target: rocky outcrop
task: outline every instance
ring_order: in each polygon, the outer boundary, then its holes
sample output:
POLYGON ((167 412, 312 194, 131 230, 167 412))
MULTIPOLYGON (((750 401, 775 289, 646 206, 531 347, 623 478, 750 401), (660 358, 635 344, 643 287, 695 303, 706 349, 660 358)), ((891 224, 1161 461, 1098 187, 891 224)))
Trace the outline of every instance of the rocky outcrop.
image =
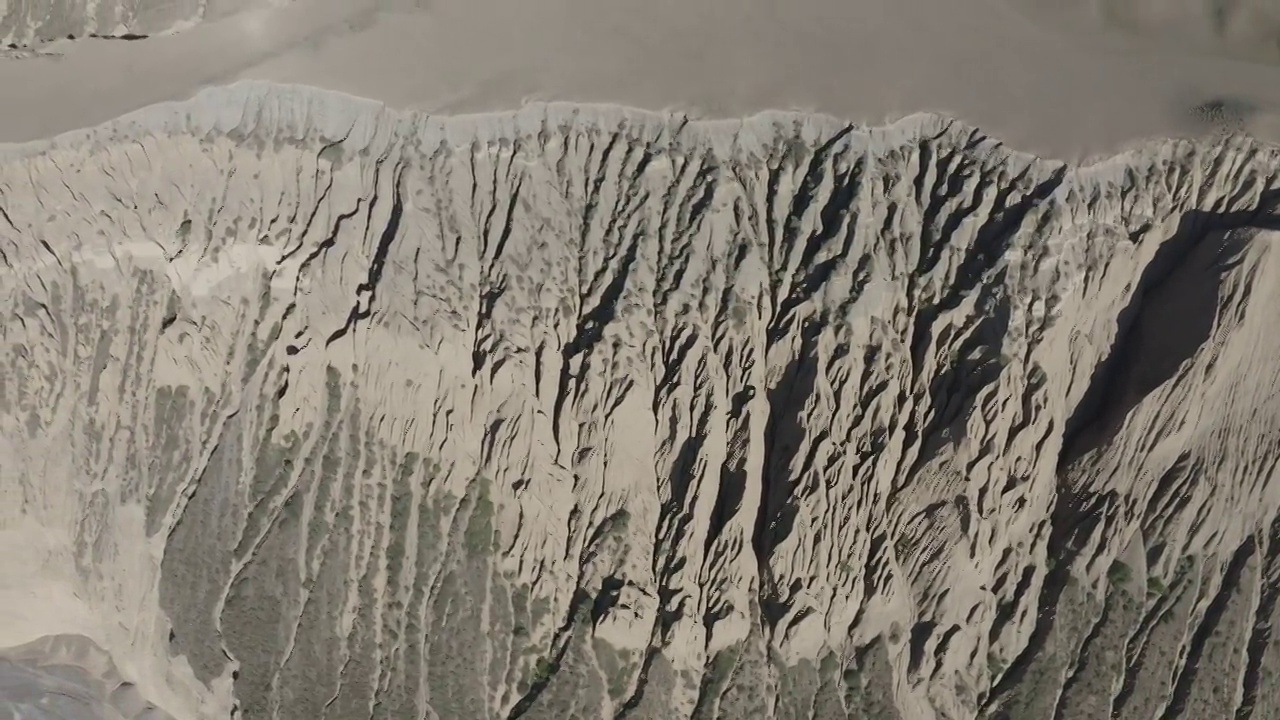
MULTIPOLYGON (((1270 315, 1280 297, 1280 258, 1272 248, 1278 153, 1245 138, 1157 142, 1086 168, 1039 161, 948 118, 915 115, 883 128, 856 128, 826 117, 768 113, 737 121, 696 121, 620 108, 538 104, 510 114, 456 118, 401 114, 338 94, 244 82, 9 154, 0 167, 0 292, 4 306, 0 531, 7 549, 35 542, 40 551, 0 566, 0 587, 36 587, 76 610, 77 627, 129 668, 145 697, 174 715, 259 718, 927 718, 1268 717, 1280 711, 1270 626, 1277 612, 1280 340, 1270 315)), ((72 632, 26 596, 13 595, 29 636, 72 632)))

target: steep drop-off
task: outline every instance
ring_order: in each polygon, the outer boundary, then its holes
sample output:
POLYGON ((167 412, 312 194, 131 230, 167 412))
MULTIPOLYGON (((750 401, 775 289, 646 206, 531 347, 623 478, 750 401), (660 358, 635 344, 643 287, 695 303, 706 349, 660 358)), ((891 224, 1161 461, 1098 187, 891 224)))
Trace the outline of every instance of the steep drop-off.
POLYGON ((103 648, 140 695, 176 718, 775 718, 1268 718, 1280 713, 1280 653, 1268 630, 1280 615, 1280 408, 1279 257, 1273 246, 1280 152, 1244 138, 1155 142, 1087 168, 1038 161, 945 117, 911 116, 881 129, 846 126, 831 118, 778 113, 707 123, 619 108, 536 105, 505 115, 446 118, 397 113, 343 95, 245 82, 9 154, 0 164, 0 528, 0 602, 11 611, 0 645, 82 635, 103 648))

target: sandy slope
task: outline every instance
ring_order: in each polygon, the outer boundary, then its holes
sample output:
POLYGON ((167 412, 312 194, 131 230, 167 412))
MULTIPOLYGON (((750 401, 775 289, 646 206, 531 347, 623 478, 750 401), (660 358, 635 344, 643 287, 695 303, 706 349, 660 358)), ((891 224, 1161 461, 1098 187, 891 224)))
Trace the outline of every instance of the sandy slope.
POLYGON ((0 530, 11 559, 0 564, 0 588, 28 621, 4 631, 9 644, 67 632, 101 645, 143 697, 178 717, 261 718, 822 718, 1267 718, 1279 712, 1280 647, 1268 633, 1280 612, 1280 505, 1275 306, 1280 300, 1274 221, 1280 154, 1255 140, 1161 141, 1084 168, 1037 160, 963 124, 927 114, 868 129, 825 116, 770 113, 715 123, 609 106, 533 105, 516 114, 433 118, 313 89, 246 82, 8 154, 0 171, 0 352, 4 353, 0 530), (34 578, 48 591, 23 597, 34 578))
POLYGON ((156 101, 186 98, 202 86, 244 77, 317 85, 406 107, 454 113, 515 108, 528 98, 619 103, 657 109, 673 107, 711 116, 734 117, 766 109, 810 109, 873 124, 917 110, 951 112, 1028 151, 1062 158, 1109 150, 1130 139, 1191 130, 1186 112, 1192 105, 1217 97, 1246 99, 1264 115, 1280 110, 1280 69, 1190 53, 1174 44, 1140 47, 1105 42, 1093 22, 1068 23, 1025 2, 905 0, 795 0, 782 6, 772 0, 617 2, 578 0, 437 0, 418 7, 408 0, 298 0, 283 6, 205 21, 178 34, 135 42, 79 40, 44 47, 59 56, 0 62, 0 87, 7 108, 0 120, 0 140, 25 140, 104 121, 156 101))
POLYGON ((110 656, 86 636, 77 635, 47 635, 29 643, 0 651, 0 716, 14 720, 174 720, 172 716, 145 700, 134 685, 121 678, 110 656))
POLYGON ((587 718, 1048 719, 1280 717, 1280 483, 1280 364, 1272 310, 1280 300, 1277 148, 1240 137, 1142 142, 1123 154, 1076 166, 1033 156, 1080 159, 1150 136, 1237 128, 1280 139, 1277 23, 1264 3, 995 0, 528 2, 504 0, 105 3, 0 1, 0 36, 31 44, 0 56, 2 142, 0 182, 0 649, 0 714, 141 718, 587 718), (85 32, 158 33, 138 42, 85 39, 85 32))

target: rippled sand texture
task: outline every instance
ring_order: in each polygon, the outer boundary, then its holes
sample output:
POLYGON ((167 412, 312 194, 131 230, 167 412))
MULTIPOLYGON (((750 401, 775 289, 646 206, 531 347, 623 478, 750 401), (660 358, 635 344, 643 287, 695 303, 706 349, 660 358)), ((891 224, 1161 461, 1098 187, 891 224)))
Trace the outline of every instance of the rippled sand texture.
POLYGON ((1268 718, 1280 713, 1280 651, 1266 628, 1278 619, 1280 387, 1280 256, 1274 250, 1278 151, 1243 138, 1158 142, 1085 168, 1036 160, 958 122, 925 114, 869 129, 818 116, 772 113, 718 123, 602 106, 532 105, 517 113, 451 118, 399 113, 336 93, 245 82, 11 154, 0 165, 0 423, 0 601, 20 620, 0 628, 0 646, 79 634, 102 646, 145 700, 175 717, 346 718, 1268 718))

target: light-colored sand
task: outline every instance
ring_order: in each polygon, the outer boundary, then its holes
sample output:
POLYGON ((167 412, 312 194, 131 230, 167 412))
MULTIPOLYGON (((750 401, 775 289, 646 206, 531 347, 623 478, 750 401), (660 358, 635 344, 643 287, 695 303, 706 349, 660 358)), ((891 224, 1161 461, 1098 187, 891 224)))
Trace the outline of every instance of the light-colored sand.
POLYGON ((0 140, 25 140, 104 121, 155 101, 185 98, 203 86, 243 77, 309 84, 385 101, 394 106, 453 113, 514 108, 527 98, 619 103, 654 109, 673 107, 728 118, 766 109, 810 109, 871 123, 917 110, 953 113, 1023 150, 1064 158, 1111 149, 1132 138, 1188 131, 1187 107, 1216 96, 1245 98, 1264 114, 1280 110, 1280 68, 1189 53, 1174 44, 1142 46, 1107 41, 1097 20, 1066 21, 1027 0, 859 0, 791 0, 596 2, 585 0, 436 0, 416 9, 411 1, 300 0, 277 8, 262 0, 263 9, 196 25, 180 33, 134 42, 84 40, 54 43, 44 49, 61 56, 0 63, 0 89, 7 109, 0 117, 0 140))

